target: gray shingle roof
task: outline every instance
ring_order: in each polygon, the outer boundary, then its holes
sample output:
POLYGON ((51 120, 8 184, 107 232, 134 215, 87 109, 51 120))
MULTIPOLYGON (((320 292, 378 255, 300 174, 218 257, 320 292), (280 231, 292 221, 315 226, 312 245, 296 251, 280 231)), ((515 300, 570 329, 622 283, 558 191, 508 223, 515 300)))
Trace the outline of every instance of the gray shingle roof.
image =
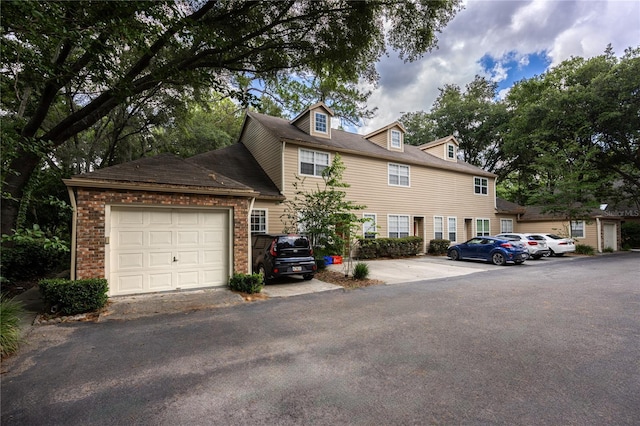
POLYGON ((462 173, 493 177, 496 175, 459 160, 456 162, 448 161, 422 151, 418 147, 404 144, 404 152, 388 150, 366 139, 361 135, 332 128, 330 139, 311 136, 284 119, 248 111, 249 117, 259 122, 274 135, 281 139, 308 145, 334 150, 340 152, 348 152, 365 156, 373 157, 410 164, 425 166, 455 171, 462 173))
POLYGON ((107 181, 127 183, 137 183, 207 188, 213 190, 217 189, 221 190, 252 191, 250 187, 213 170, 207 169, 171 154, 166 153, 151 157, 147 157, 101 169, 88 173, 74 176, 72 180, 91 181, 107 181))

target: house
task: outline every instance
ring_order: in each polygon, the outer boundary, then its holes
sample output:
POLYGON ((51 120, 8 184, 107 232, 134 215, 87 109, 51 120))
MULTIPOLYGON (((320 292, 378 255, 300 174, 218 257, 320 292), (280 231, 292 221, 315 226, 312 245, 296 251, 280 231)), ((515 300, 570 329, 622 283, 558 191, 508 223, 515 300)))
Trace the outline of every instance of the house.
POLYGON ((283 231, 284 200, 293 196, 295 176, 302 176, 310 188, 321 181, 321 173, 339 153, 346 168, 342 178, 350 184, 346 198, 367 208, 357 213, 373 221, 365 223, 361 231, 364 238, 418 236, 425 240, 423 252, 431 239, 442 238, 460 242, 476 235, 497 234, 513 215, 497 216, 495 189, 496 176, 458 159, 458 142, 452 136, 418 146, 404 144, 405 129, 398 121, 364 136, 331 128, 333 111, 322 102, 309 107, 291 121, 252 112, 247 113, 239 141, 234 145, 185 159, 166 154, 109 167, 65 180, 74 209, 72 247, 72 278, 107 277, 110 296, 225 285, 232 272, 246 273, 251 270, 250 233, 283 231))

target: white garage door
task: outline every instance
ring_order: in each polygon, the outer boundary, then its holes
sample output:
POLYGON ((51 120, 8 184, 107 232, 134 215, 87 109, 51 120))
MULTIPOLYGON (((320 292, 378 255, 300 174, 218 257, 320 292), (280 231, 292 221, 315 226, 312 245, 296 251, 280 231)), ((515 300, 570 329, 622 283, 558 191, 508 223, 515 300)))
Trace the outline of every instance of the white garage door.
POLYGON ((228 278, 230 257, 229 238, 229 213, 225 210, 201 210, 161 208, 153 209, 112 207, 111 212, 109 279, 110 295, 121 295, 225 285, 228 278))

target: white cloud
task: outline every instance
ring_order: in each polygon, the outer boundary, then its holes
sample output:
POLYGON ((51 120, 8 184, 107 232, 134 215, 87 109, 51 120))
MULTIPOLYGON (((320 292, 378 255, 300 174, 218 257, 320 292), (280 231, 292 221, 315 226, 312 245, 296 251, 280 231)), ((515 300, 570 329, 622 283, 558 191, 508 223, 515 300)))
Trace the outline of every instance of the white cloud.
MULTIPOLYGON (((369 101, 371 107, 378 106, 378 115, 358 130, 364 134, 384 126, 398 119, 403 113, 430 109, 441 88, 448 84, 454 84, 463 88, 477 75, 483 75, 483 69, 478 61, 486 54, 498 60, 510 55, 522 66, 527 66, 527 54, 546 51, 551 59, 553 66, 572 56, 592 57, 603 53, 607 45, 611 43, 617 55, 622 55, 625 48, 640 45, 640 2, 632 0, 586 1, 577 0, 483 1, 466 1, 466 8, 459 12, 439 36, 439 48, 414 63, 404 63, 392 52, 376 65, 381 77, 378 87, 374 89, 369 101)), ((495 78, 504 79, 507 71, 499 61, 495 70, 495 78)))

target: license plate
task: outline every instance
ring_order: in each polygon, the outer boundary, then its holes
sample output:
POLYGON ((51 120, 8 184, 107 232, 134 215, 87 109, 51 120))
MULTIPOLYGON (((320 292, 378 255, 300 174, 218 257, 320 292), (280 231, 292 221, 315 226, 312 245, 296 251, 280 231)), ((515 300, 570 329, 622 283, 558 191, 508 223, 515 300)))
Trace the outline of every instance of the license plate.
POLYGON ((300 272, 302 271, 302 267, 300 266, 293 266, 292 269, 293 272, 300 272))

